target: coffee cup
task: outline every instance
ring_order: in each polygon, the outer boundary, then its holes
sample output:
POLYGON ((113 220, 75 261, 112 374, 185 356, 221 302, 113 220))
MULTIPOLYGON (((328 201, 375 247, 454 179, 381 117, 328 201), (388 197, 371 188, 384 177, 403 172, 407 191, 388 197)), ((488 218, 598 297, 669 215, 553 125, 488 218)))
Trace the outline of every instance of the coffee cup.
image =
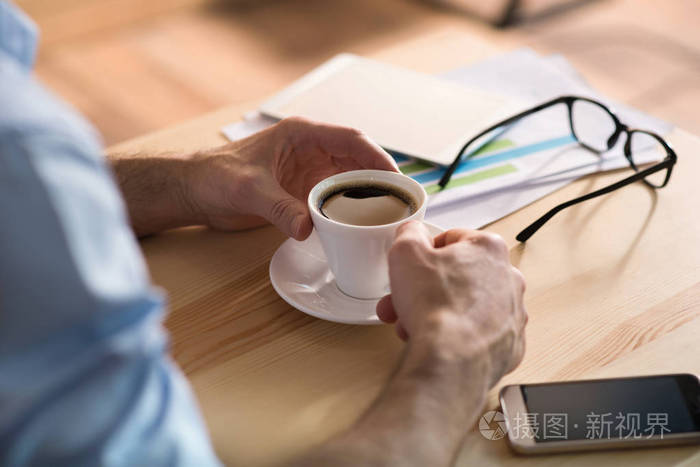
POLYGON ((313 224, 327 258, 330 269, 341 292, 358 299, 378 299, 389 292, 389 281, 387 255, 400 225, 411 220, 424 220, 428 195, 418 182, 400 173, 378 170, 355 170, 337 174, 320 181, 309 193, 308 204, 313 224))

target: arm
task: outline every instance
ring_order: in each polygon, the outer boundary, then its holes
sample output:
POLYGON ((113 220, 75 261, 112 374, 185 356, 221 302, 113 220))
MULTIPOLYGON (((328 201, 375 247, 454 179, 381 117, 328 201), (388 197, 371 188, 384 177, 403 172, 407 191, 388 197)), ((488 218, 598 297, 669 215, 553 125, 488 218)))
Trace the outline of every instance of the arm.
POLYGON ((261 132, 239 141, 196 153, 153 156, 135 155, 114 155, 108 156, 129 211, 132 227, 139 237, 171 228, 192 225, 204 225, 223 230, 237 230, 259 226, 269 221, 291 237, 302 240, 310 234, 312 226, 306 203, 306 195, 318 181, 340 171, 367 168, 397 170, 393 158, 356 130, 292 118, 283 121, 261 132))
POLYGON ((121 199, 95 144, 62 133, 63 128, 47 127, 41 132, 3 132, 0 124, 0 266, 0 408, 0 465, 100 465, 201 466, 219 465, 187 382, 168 354, 168 336, 162 325, 165 305, 161 292, 151 286, 146 267, 127 221, 121 199))
POLYGON ((460 362, 440 355, 439 351, 428 344, 416 346, 411 343, 406 355, 389 384, 373 405, 350 430, 333 439, 300 461, 298 465, 399 465, 403 466, 450 465, 462 438, 477 417, 485 399, 487 387, 487 370, 482 362, 477 358, 460 362))
POLYGON ((187 195, 186 178, 193 164, 194 154, 176 154, 151 157, 140 155, 115 154, 108 157, 127 207, 132 228, 138 236, 143 236, 172 228, 190 225, 204 224, 206 222, 196 212, 187 195))
POLYGON ((479 232, 455 230, 449 231, 431 240, 421 224, 407 224, 400 232, 390 255, 390 272, 393 294, 379 302, 378 315, 385 321, 396 322, 398 334, 409 341, 403 359, 385 390, 363 416, 349 429, 300 459, 297 465, 450 465, 466 432, 478 417, 489 387, 520 362, 524 350, 523 329, 527 319, 522 302, 524 283, 521 274, 509 264, 505 245, 500 238, 479 232))
POLYGON ((0 466, 48 465, 53 466, 101 465, 196 466, 219 465, 186 380, 169 357, 167 334, 163 328, 164 302, 161 292, 151 286, 146 267, 125 216, 123 204, 104 161, 94 132, 86 122, 42 88, 28 72, 29 56, 19 64, 6 51, 27 52, 35 48, 21 39, 29 23, 7 2, 0 2, 0 466))

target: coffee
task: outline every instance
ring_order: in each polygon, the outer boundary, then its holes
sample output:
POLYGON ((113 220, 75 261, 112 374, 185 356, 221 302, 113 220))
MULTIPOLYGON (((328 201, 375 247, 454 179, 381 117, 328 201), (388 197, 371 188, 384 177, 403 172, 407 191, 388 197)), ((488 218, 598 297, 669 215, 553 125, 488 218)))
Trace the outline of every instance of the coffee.
POLYGON ((427 193, 417 181, 401 173, 384 170, 356 170, 335 174, 321 181, 312 188, 307 199, 311 218, 336 285, 343 294, 360 299, 377 299, 388 293, 389 284, 387 256, 400 224, 408 219, 423 221, 427 202, 427 193), (384 201, 391 201, 389 210, 384 205, 384 201))
POLYGON ((335 221, 351 225, 368 226, 383 225, 393 223, 411 216, 417 210, 417 203, 410 194, 399 188, 392 186, 376 183, 361 183, 355 182, 351 184, 336 186, 320 197, 319 209, 324 216, 335 221))

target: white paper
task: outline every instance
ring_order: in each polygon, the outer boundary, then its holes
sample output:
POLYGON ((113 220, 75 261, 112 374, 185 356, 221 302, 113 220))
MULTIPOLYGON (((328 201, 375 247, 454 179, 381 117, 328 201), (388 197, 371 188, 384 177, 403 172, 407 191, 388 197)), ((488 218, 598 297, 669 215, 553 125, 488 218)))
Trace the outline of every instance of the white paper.
MULTIPOLYGON (((510 146, 489 152, 472 159, 473 170, 466 170, 452 178, 478 179, 477 182, 431 194, 425 219, 444 228, 464 227, 479 228, 515 211, 587 174, 630 166, 622 154, 623 137, 618 142, 616 147, 600 156, 583 149, 573 141, 533 152, 525 149, 537 147, 539 143, 562 141, 570 132, 565 106, 558 106, 532 116, 511 127, 497 139, 509 141, 510 146), (504 169, 509 171, 498 175, 480 179, 481 174, 504 169)), ((512 97, 528 106, 562 95, 578 95, 597 99, 613 108, 622 122, 630 126, 667 134, 673 128, 670 124, 626 106, 619 105, 600 95, 587 84, 566 59, 557 55, 541 57, 529 49, 519 49, 446 73, 443 78, 471 87, 512 97)), ((236 140, 261 130, 274 123, 274 119, 253 111, 241 122, 226 126, 221 130, 229 139, 236 140)), ((419 179, 428 188, 435 184, 440 174, 429 168, 409 174, 419 179)), ((650 162, 658 159, 658 155, 650 152, 636 156, 639 163, 650 162)), ((412 160, 399 161, 400 167, 412 164, 412 160)))
MULTIPOLYGON (((614 102, 589 87, 571 64, 559 55, 540 57, 531 49, 521 49, 493 57, 482 62, 445 73, 444 78, 491 91, 499 90, 505 94, 512 95, 532 105, 563 95, 578 95, 599 100, 612 108, 623 122, 631 127, 647 129, 663 135, 668 134, 673 127, 668 123, 623 105, 614 102)), ((625 138, 621 138, 617 145, 599 161, 592 160, 587 163, 573 164, 568 168, 556 161, 555 151, 545 151, 528 157, 527 164, 532 170, 529 176, 518 180, 500 179, 501 186, 482 185, 483 190, 466 189, 447 196, 440 202, 436 199, 431 199, 432 205, 425 216, 428 220, 445 228, 463 227, 479 228, 519 209, 585 175, 601 171, 629 167, 621 149, 625 138), (551 170, 551 175, 535 173, 538 161, 545 161, 551 158, 546 170, 551 170)), ((552 116, 536 116, 540 123, 524 122, 515 126, 521 131, 541 129, 547 117, 555 125, 566 122, 566 114, 555 116, 556 110, 551 110, 552 116)), ((658 160, 657 154, 650 153, 635 155, 641 164, 658 160)), ((568 158, 568 154, 581 156, 585 150, 571 146, 570 153, 559 155, 568 158)))
POLYGON ((572 65, 562 55, 539 56, 532 49, 523 48, 491 57, 480 62, 450 71, 441 76, 446 79, 469 86, 514 97, 524 102, 529 106, 563 95, 576 95, 596 99, 612 108, 624 123, 630 126, 653 131, 663 135, 668 133, 673 128, 671 124, 614 101, 602 95, 588 85, 572 65))
POLYGON ((222 128, 222 133, 231 141, 236 141, 263 130, 272 125, 278 120, 264 115, 257 111, 253 111, 246 114, 241 122, 237 122, 226 126, 222 128))

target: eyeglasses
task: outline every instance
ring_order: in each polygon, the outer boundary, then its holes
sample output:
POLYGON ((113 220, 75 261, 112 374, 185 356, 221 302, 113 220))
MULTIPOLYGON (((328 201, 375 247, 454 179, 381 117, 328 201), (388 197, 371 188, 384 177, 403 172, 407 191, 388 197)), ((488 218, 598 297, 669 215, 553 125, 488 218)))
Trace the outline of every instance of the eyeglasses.
POLYGON ((520 232, 516 237, 518 241, 525 242, 550 219, 565 208, 608 193, 640 180, 653 189, 666 187, 678 157, 668 143, 660 136, 650 131, 630 128, 620 122, 619 118, 605 105, 589 98, 574 96, 561 96, 524 111, 493 125, 475 136, 462 146, 457 156, 437 184, 444 189, 465 156, 472 157, 485 143, 479 144, 478 142, 498 130, 513 124, 525 117, 558 104, 565 104, 568 110, 569 124, 573 137, 582 147, 597 154, 601 154, 613 148, 623 133, 627 136, 624 146, 624 154, 635 174, 608 186, 558 205, 553 208, 520 232), (649 154, 650 150, 666 156, 661 161, 647 168, 640 169, 640 154, 649 154))

